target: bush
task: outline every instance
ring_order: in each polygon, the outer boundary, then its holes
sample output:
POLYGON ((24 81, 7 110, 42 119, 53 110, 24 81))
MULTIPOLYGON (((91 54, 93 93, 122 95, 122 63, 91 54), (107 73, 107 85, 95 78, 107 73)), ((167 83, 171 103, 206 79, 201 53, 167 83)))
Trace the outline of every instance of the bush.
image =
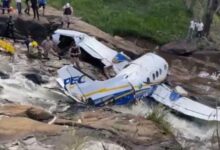
POLYGON ((165 110, 165 107, 161 105, 156 105, 158 106, 153 107, 151 112, 147 115, 147 119, 148 119, 154 122, 161 128, 165 131, 166 134, 171 133, 171 126, 165 119, 166 114, 170 111, 165 110))

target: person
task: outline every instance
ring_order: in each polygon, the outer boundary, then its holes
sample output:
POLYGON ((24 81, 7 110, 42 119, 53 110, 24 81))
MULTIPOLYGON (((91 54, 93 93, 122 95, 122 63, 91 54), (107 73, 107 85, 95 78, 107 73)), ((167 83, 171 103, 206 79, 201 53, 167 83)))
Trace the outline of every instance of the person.
POLYGON ((105 66, 103 72, 104 70, 104 74, 108 79, 114 77, 116 74, 112 65, 108 66, 105 66))
POLYGON ((5 36, 7 37, 9 37, 13 38, 14 42, 15 41, 14 28, 14 22, 12 16, 9 16, 9 18, 7 22, 6 21, 7 26, 6 24, 7 28, 6 26, 5 36))
POLYGON ((43 17, 45 14, 45 9, 47 2, 46 0, 38 0, 39 8, 41 8, 42 6, 43 10, 43 17))
POLYGON ((204 25, 202 21, 200 20, 198 24, 197 25, 197 37, 201 38, 203 35, 204 25))
POLYGON ((70 17, 73 13, 73 9, 68 2, 67 4, 66 2, 66 5, 64 5, 63 10, 63 16, 62 25, 63 27, 64 23, 67 23, 67 28, 69 28, 70 22, 70 17))
POLYGON ((190 39, 190 41, 193 37, 195 33, 196 26, 196 22, 193 20, 191 20, 190 23, 188 34, 188 39, 190 39))
POLYGON ((41 42, 41 46, 43 49, 44 53, 43 54, 44 58, 49 59, 48 55, 49 53, 53 48, 54 43, 53 42, 51 39, 51 37, 47 36, 45 40, 43 40, 42 44, 41 42))
POLYGON ((10 1, 11 0, 3 0, 2 3, 3 1, 2 10, 2 14, 5 14, 5 11, 6 9, 9 14, 10 1))
POLYGON ((79 58, 81 54, 81 51, 79 47, 74 44, 76 43, 72 43, 72 44, 69 50, 70 52, 71 63, 75 65, 76 67, 80 68, 80 65, 79 58))
POLYGON ((30 7, 29 0, 25 0, 26 8, 24 11, 27 15, 30 15, 30 7))
POLYGON ((41 49, 37 41, 33 40, 32 40, 29 45, 30 49, 30 52, 28 56, 29 56, 37 58, 41 58, 41 49))
POLYGON ((38 6, 38 1, 36 0, 31 0, 31 6, 33 11, 34 17, 35 20, 36 16, 39 21, 39 17, 38 6))
POLYGON ((32 38, 29 34, 27 37, 26 35, 26 38, 24 42, 27 48, 27 53, 29 56, 30 52, 30 43, 32 42, 32 38))
POLYGON ((16 0, 16 5, 19 16, 20 15, 22 14, 21 10, 22 12, 22 4, 21 0, 16 0))

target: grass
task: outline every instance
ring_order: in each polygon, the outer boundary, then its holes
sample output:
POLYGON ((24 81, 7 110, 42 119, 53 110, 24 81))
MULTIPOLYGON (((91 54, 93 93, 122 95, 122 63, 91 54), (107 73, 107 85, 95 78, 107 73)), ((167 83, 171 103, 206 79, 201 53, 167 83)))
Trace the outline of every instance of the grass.
MULTIPOLYGON (((133 36, 143 38, 150 39, 160 44, 162 44, 174 40, 182 38, 186 36, 187 29, 191 14, 187 9, 182 0, 165 0, 167 1, 159 0, 71 0, 71 3, 75 11, 75 15, 82 17, 82 19, 92 24, 113 35, 129 36, 133 36)), ((50 5, 60 8, 68 1, 64 0, 52 0, 54 1, 49 1, 50 5)))
POLYGON ((168 112, 166 111, 164 106, 160 105, 153 107, 151 113, 150 112, 147 116, 147 120, 148 119, 154 122, 162 129, 163 129, 166 134, 172 133, 171 132, 171 126, 165 119, 165 117, 168 112))

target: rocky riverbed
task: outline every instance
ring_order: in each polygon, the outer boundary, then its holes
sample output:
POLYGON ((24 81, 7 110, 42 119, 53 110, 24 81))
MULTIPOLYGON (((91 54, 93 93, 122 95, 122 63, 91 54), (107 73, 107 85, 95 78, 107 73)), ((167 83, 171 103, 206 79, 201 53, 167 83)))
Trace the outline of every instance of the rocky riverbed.
MULTIPOLYGON (((9 56, 3 53, 0 54, 0 124, 0 140, 1 144, 0 148, 8 150, 37 149, 49 150, 56 149, 96 149, 94 150, 117 149, 121 150, 128 149, 181 149, 181 147, 189 149, 217 149, 217 142, 215 133, 216 123, 209 123, 170 112, 165 110, 161 112, 166 114, 165 118, 170 124, 171 133, 166 132, 162 126, 145 118, 153 108, 145 103, 140 103, 136 105, 120 107, 114 106, 110 108, 94 108, 80 104, 75 103, 60 90, 56 82, 56 70, 66 64, 70 63, 68 59, 59 60, 56 56, 51 55, 49 60, 29 59, 26 55, 26 47, 21 43, 15 43, 16 53, 13 59, 9 56)), ((190 53, 188 50, 189 46, 186 42, 184 46, 178 43, 171 43, 155 52, 162 56, 169 62, 170 70, 167 82, 171 87, 181 86, 190 94, 188 95, 196 100, 214 107, 218 104, 219 98, 219 88, 220 88, 218 75, 219 71, 219 51, 215 49, 209 51, 190 45, 190 53), (173 52, 178 49, 178 53, 173 52)), ((109 46, 125 52, 134 58, 148 51, 146 47, 143 48, 118 36, 113 37, 106 33, 82 21, 78 18, 73 18, 73 23, 71 29, 82 31, 94 36, 109 46)), ((17 18, 16 24, 17 36, 22 38, 23 35, 32 31, 34 37, 41 41, 46 34, 59 26, 59 21, 61 13, 52 8, 48 8, 48 14, 46 18, 42 17, 40 22, 33 21, 28 17, 23 17, 17 18), (26 24, 32 24, 24 29, 20 26, 26 24)), ((85 62, 81 62, 83 65, 83 70, 87 73, 99 79, 104 77, 99 69, 85 62)), ((2 16, 0 25, 4 26, 3 22, 7 17, 2 16)))

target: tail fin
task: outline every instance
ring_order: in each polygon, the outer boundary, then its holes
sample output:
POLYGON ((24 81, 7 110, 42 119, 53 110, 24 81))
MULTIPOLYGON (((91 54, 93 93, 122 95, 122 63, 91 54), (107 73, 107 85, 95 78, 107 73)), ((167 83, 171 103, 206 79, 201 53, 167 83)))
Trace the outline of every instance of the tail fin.
POLYGON ((67 65, 58 70, 58 74, 59 78, 58 79, 58 83, 64 88, 66 88, 67 85, 81 84, 85 84, 93 82, 93 81, 94 80, 89 77, 84 73, 77 69, 71 65, 67 65))
POLYGON ((58 70, 58 74, 59 78, 57 80, 58 82, 64 90, 65 93, 74 99, 79 102, 84 102, 85 98, 82 90, 81 87, 89 84, 95 81, 92 80, 92 79, 85 75, 86 74, 78 70, 74 67, 70 65, 67 65, 58 70))

